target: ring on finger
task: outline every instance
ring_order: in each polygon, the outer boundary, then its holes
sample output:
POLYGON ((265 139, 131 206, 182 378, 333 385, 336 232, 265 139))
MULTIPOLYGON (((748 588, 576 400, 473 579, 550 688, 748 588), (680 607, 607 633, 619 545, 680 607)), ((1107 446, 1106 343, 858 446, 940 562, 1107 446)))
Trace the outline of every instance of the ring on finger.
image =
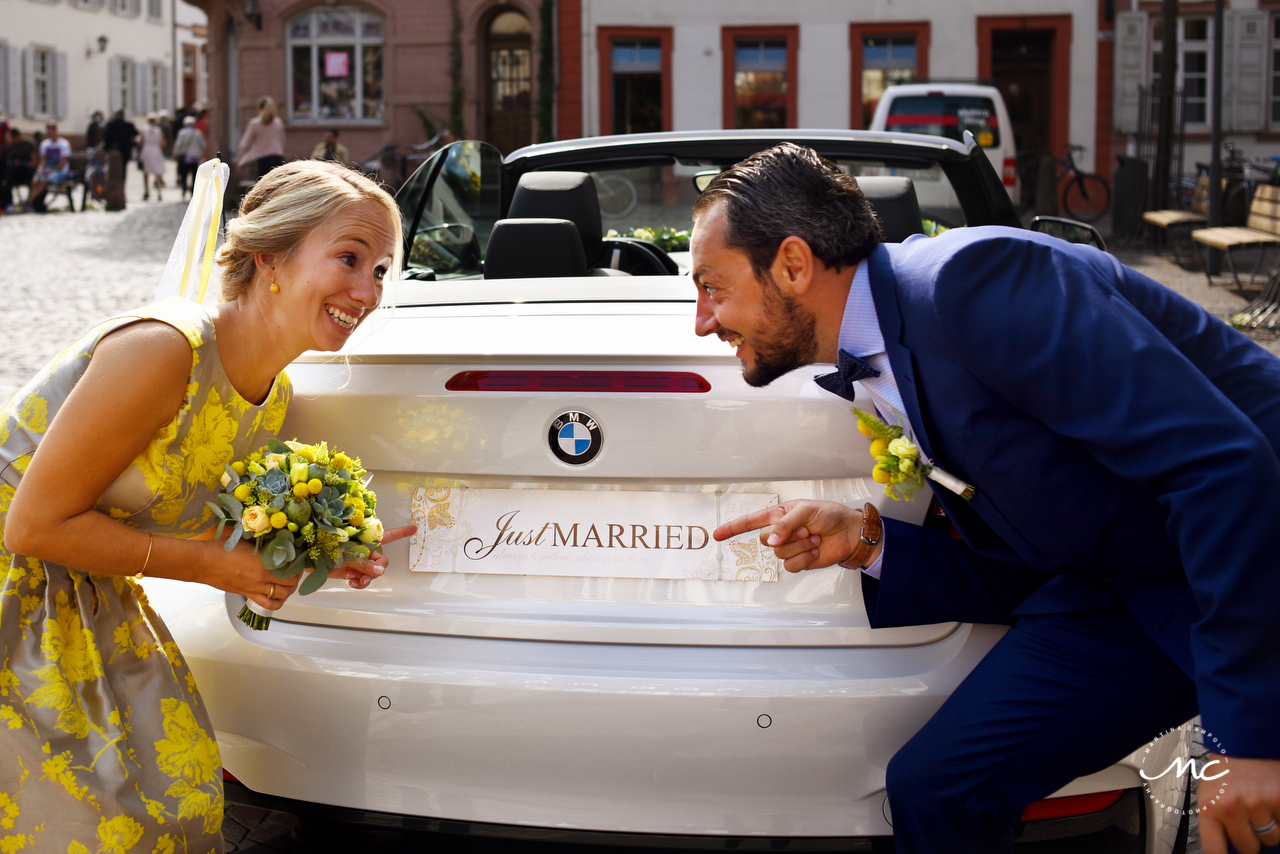
POLYGON ((276 597, 274 596, 276 589, 276 583, 271 583, 270 591, 268 595, 268 599, 273 599, 276 597))
POLYGON ((1251 826, 1251 828, 1256 834, 1260 836, 1268 834, 1276 830, 1278 826, 1277 820, 1273 818, 1270 822, 1262 826, 1251 826))

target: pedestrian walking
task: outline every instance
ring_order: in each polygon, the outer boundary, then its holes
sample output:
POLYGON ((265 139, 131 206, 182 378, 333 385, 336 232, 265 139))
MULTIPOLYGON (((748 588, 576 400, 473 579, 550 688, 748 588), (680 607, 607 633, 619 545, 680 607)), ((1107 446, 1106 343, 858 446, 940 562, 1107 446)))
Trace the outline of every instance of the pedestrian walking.
POLYGON ((183 120, 183 128, 179 131, 173 147, 173 152, 177 167, 179 188, 184 198, 191 194, 195 173, 205 156, 207 141, 204 136, 196 127, 196 117, 188 114, 183 120))
POLYGON ((239 143, 235 165, 240 168, 252 163, 256 164, 256 178, 260 178, 272 169, 284 162, 285 129, 283 122, 278 118, 276 104, 270 96, 263 96, 258 103, 259 114, 249 121, 239 143))
POLYGON ((120 178, 122 183, 127 173, 127 166, 131 158, 134 146, 138 136, 138 131, 136 126, 125 118, 123 110, 117 110, 104 129, 104 145, 107 151, 119 151, 123 160, 120 178))
POLYGON ((164 185, 163 177, 165 169, 164 153, 167 143, 155 112, 147 115, 147 124, 141 132, 142 145, 140 159, 144 174, 144 200, 149 200, 150 183, 154 184, 157 201, 161 201, 161 190, 164 185))

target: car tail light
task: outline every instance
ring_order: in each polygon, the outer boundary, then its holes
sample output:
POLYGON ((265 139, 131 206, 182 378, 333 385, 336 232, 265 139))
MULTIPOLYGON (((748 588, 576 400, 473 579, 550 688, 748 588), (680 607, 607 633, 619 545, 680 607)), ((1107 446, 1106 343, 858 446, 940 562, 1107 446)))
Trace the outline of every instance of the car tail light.
POLYGON ((705 393, 711 390, 711 384, 700 375, 689 372, 661 371, 559 371, 532 370, 528 371, 464 371, 451 377, 444 387, 451 391, 550 392, 677 393, 705 393))
POLYGON ((239 783, 241 781, 230 772, 224 768, 222 770, 222 776, 224 781, 239 783))
POLYGON ((1003 162, 1003 182, 1005 186, 1014 186, 1017 179, 1016 158, 1005 158, 1003 162))
POLYGON ((1123 789, 1083 795, 1052 798, 1036 801, 1030 804, 1023 810, 1021 821, 1037 821, 1084 815, 1099 812, 1113 806, 1124 793, 1123 789))

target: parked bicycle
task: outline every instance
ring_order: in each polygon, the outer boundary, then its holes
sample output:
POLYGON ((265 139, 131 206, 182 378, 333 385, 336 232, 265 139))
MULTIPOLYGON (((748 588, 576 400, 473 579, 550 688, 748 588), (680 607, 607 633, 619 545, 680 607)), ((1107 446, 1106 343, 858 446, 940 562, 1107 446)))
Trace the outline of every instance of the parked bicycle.
POLYGON ((1096 222, 1110 210, 1111 198, 1111 190, 1107 181, 1099 175, 1082 171, 1075 162, 1074 153, 1085 150, 1083 146, 1068 144, 1066 159, 1055 158, 1059 164, 1064 166, 1057 176, 1059 186, 1067 178, 1067 182, 1062 191, 1062 209, 1067 217, 1088 223, 1096 222))

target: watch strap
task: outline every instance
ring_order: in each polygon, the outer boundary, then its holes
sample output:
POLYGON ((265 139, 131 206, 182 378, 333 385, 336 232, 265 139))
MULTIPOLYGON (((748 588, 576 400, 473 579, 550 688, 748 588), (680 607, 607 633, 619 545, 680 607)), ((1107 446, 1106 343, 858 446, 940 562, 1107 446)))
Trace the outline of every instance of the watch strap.
POLYGON ((875 547, 881 541, 883 534, 883 523, 876 507, 870 503, 866 503, 862 509, 863 517, 858 539, 852 552, 847 558, 840 562, 840 566, 851 569, 863 569, 870 560, 875 547))

